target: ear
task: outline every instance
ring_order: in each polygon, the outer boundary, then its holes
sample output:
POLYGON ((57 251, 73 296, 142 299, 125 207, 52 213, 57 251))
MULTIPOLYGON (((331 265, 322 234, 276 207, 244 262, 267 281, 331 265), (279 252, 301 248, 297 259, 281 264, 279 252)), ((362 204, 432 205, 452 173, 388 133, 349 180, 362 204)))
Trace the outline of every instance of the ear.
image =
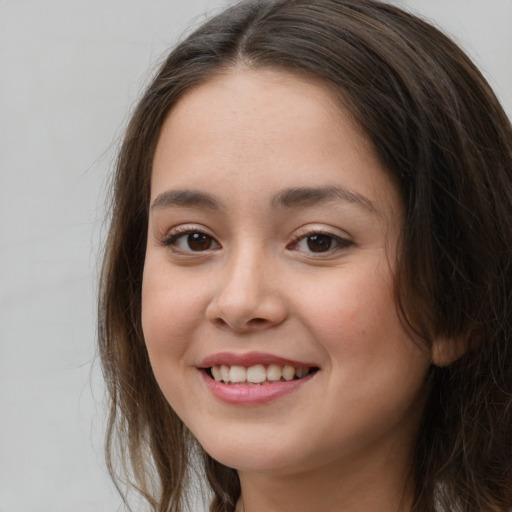
POLYGON ((432 353, 431 360, 434 365, 441 367, 445 367, 449 366, 465 354, 467 350, 467 343, 465 339, 439 338, 432 343, 432 353))

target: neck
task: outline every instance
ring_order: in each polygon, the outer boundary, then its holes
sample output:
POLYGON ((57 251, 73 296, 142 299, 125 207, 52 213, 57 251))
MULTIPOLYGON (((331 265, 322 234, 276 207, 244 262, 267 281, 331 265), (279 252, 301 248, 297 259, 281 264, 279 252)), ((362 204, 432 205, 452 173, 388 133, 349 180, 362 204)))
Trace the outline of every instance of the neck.
POLYGON ((239 471, 242 494, 236 510, 240 512, 258 512, 262 510, 269 512, 333 512, 348 512, 410 512, 413 499, 413 479, 410 473, 410 464, 400 464, 401 454, 391 452, 380 460, 352 461, 349 467, 334 463, 326 467, 312 469, 299 473, 277 474, 267 474, 239 471))

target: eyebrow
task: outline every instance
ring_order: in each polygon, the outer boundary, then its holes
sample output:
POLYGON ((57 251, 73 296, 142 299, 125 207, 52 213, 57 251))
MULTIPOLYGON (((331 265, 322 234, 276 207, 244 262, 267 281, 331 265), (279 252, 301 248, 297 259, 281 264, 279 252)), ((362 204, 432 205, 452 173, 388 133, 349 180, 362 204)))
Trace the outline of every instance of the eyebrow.
MULTIPOLYGON (((310 207, 320 204, 338 200, 358 205, 373 214, 378 214, 378 210, 368 198, 360 194, 338 186, 326 186, 322 187, 298 187, 290 188, 280 191, 273 197, 271 204, 274 209, 290 209, 310 207)), ((225 210, 223 203, 212 194, 190 189, 164 191, 158 195, 152 204, 151 209, 162 209, 176 207, 197 207, 210 210, 225 210)))
POLYGON ((280 192, 273 198, 272 203, 273 207, 277 209, 288 208, 295 208, 308 207, 332 201, 339 200, 357 205, 367 210, 373 214, 378 214, 378 210, 368 198, 360 194, 343 187, 333 186, 327 186, 323 187, 300 187, 287 189, 280 192))
POLYGON ((166 191, 158 195, 152 204, 151 209, 163 209, 177 206, 180 207, 198 207, 211 210, 219 210, 223 209, 222 203, 212 195, 198 191, 185 189, 186 190, 172 190, 166 191))

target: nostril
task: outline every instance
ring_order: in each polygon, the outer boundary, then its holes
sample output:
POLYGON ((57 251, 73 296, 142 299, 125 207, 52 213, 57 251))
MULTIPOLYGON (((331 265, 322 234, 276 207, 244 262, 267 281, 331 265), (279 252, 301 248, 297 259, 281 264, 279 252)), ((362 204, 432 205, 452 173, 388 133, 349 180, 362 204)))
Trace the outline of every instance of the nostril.
POLYGON ((268 321, 263 318, 256 318, 249 320, 248 325, 257 327, 256 326, 264 324, 268 321))
POLYGON ((214 321, 215 324, 220 327, 229 327, 229 325, 224 319, 220 318, 216 318, 214 321))
POLYGON ((249 332, 254 330, 258 330, 259 328, 263 328, 269 324, 269 320, 259 317, 251 319, 245 322, 238 323, 235 318, 235 321, 229 322, 222 318, 218 317, 212 322, 218 327, 223 328, 227 328, 242 332, 245 331, 249 332))

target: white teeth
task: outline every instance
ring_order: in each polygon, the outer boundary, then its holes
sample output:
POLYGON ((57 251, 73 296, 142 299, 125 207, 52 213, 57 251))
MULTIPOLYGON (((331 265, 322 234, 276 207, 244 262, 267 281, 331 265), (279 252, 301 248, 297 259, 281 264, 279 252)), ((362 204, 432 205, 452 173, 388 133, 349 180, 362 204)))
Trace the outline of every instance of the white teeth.
POLYGON ((305 367, 295 367, 288 365, 281 366, 276 364, 271 364, 266 367, 262 364, 258 364, 246 368, 240 365, 227 366, 229 365, 217 365, 211 367, 211 373, 214 379, 219 382, 238 384, 242 383, 261 384, 268 384, 282 380, 287 381, 291 381, 295 378, 303 378, 309 374, 309 368, 305 367))
POLYGON ((292 381, 295 375, 295 368, 287 365, 285 366, 284 366, 282 370, 282 374, 283 378, 287 381, 292 381))
POLYGON ((267 371, 263 365, 257 365, 247 368, 247 381, 253 383, 261 383, 267 380, 267 371))
POLYGON ((247 370, 242 366, 238 366, 236 365, 231 367, 229 371, 229 380, 234 383, 246 382, 247 378, 247 370))
POLYGON ((267 377, 268 381, 278 381, 281 379, 282 375, 282 371, 281 366, 273 364, 272 364, 268 366, 267 371, 267 377))
POLYGON ((221 371, 219 366, 214 366, 211 369, 213 377, 217 381, 223 380, 222 379, 221 371))
POLYGON ((223 382, 228 382, 229 380, 229 373, 230 369, 228 366, 224 365, 223 364, 220 368, 221 376, 221 380, 225 381, 223 382))
POLYGON ((295 371, 295 376, 296 374, 297 378, 301 378, 305 377, 308 373, 308 369, 304 367, 300 367, 302 368, 297 368, 295 371))

